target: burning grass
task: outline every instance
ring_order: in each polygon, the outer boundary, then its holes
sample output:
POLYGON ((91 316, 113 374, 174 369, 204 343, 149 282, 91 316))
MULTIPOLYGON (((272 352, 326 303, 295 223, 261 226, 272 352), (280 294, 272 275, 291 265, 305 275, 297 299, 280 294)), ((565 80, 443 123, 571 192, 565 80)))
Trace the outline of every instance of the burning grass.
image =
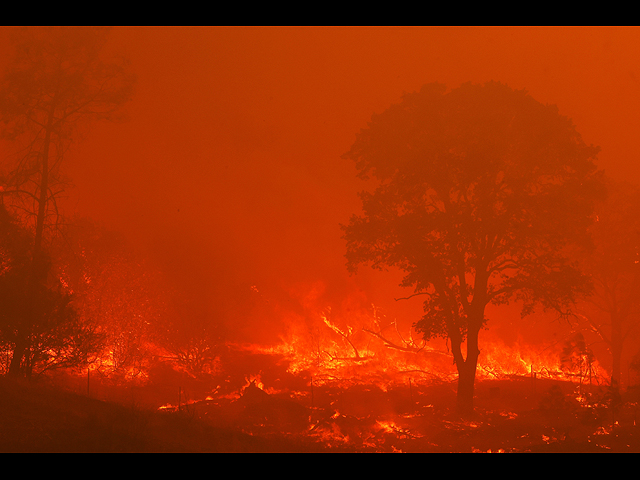
POLYGON ((628 398, 613 405, 609 388, 592 381, 591 385, 559 372, 555 375, 519 375, 508 371, 498 379, 493 375, 478 379, 476 391, 476 413, 473 418, 461 419, 455 412, 456 384, 435 375, 411 376, 376 369, 374 359, 341 366, 341 373, 347 372, 360 377, 340 378, 326 375, 316 363, 316 370, 291 370, 295 361, 280 353, 256 353, 260 349, 231 345, 221 363, 240 373, 222 380, 206 400, 170 406, 171 411, 186 410, 209 424, 276 441, 283 438, 302 443, 309 442, 332 451, 377 452, 517 452, 540 451, 640 451, 636 424, 637 404, 628 398), (257 375, 247 373, 259 367, 257 375))
POLYGON ((42 400, 27 402, 4 394, 4 412, 10 412, 2 425, 3 438, 20 438, 14 444, 4 443, 4 451, 325 451, 356 452, 437 452, 640 451, 637 426, 638 400, 630 390, 618 398, 603 379, 607 375, 594 361, 587 366, 581 361, 568 368, 552 349, 540 350, 496 342, 486 342, 478 369, 474 417, 462 419, 455 413, 456 373, 445 345, 419 345, 409 336, 403 337, 395 324, 382 328, 379 322, 358 328, 341 326, 326 319, 313 331, 292 331, 278 345, 227 344, 216 358, 217 369, 206 375, 194 376, 170 362, 151 363, 145 374, 132 379, 95 378, 67 377, 68 388, 129 406, 124 408, 109 404, 104 414, 94 399, 66 396, 73 409, 67 414, 64 406, 53 408, 42 400), (30 424, 51 425, 36 432, 17 427, 29 410, 36 416, 50 418, 30 420, 30 424))
MULTIPOLYGON (((219 378, 221 384, 199 399, 191 384, 173 391, 173 401, 154 411, 135 405, 108 403, 39 385, 25 384, 2 378, 0 437, 2 451, 203 451, 364 452, 494 452, 599 451, 640 452, 640 441, 637 423, 638 404, 628 391, 616 404, 607 387, 583 386, 564 380, 524 377, 477 381, 476 412, 472 418, 461 418, 455 414, 455 383, 396 382, 383 389, 373 383, 344 384, 328 382, 301 390, 287 388, 275 381, 287 373, 287 361, 270 356, 271 363, 246 352, 231 351, 231 359, 243 358, 248 369, 258 360, 264 369, 260 375, 242 375, 243 379, 219 378)), ((136 394, 141 401, 144 396, 166 399, 170 392, 156 390, 150 385, 137 387, 136 394)))
POLYGON ((346 388, 327 385, 315 387, 313 398, 293 398, 283 393, 268 394, 251 383, 237 400, 217 398, 181 407, 209 424, 241 431, 252 436, 276 441, 285 438, 302 443, 311 441, 331 451, 376 452, 484 452, 605 451, 640 452, 640 441, 636 424, 637 403, 624 402, 614 411, 606 401, 606 389, 593 388, 589 403, 580 403, 576 398, 578 394, 574 384, 564 381, 542 379, 513 379, 503 380, 485 380, 478 383, 476 413, 473 418, 462 419, 454 413, 455 389, 453 384, 398 386, 384 391, 371 384, 356 385, 346 388))

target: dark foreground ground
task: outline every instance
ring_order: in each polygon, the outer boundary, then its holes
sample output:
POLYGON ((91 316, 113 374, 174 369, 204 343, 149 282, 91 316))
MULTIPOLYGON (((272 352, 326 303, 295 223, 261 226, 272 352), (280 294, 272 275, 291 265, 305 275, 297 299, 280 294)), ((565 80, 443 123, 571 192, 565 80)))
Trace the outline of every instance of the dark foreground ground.
POLYGON ((353 385, 348 388, 316 387, 312 396, 287 393, 269 395, 254 386, 246 388, 241 398, 220 397, 162 410, 130 404, 100 401, 41 382, 28 383, 0 377, 0 452, 640 452, 640 429, 637 425, 638 404, 633 392, 624 392, 621 398, 612 397, 607 388, 583 387, 583 396, 590 401, 581 403, 575 399, 577 387, 567 382, 519 378, 478 383, 476 391, 476 415, 462 420, 454 413, 455 385, 447 384, 426 386, 402 385, 384 391, 372 385, 353 385))
POLYGON ((236 429, 217 428, 196 418, 186 410, 179 412, 159 411, 97 400, 41 383, 35 384, 0 377, 0 452, 6 453, 17 452, 272 452, 315 451, 323 449, 313 441, 302 445, 284 437, 277 442, 243 433, 236 429))

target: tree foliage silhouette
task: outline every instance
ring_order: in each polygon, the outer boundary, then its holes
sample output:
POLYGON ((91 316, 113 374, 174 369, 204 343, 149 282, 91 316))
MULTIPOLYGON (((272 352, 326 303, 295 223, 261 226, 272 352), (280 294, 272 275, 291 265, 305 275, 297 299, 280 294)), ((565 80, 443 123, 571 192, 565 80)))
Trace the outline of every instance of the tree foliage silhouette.
POLYGON ((103 339, 91 324, 81 321, 72 303, 73 297, 65 291, 60 283, 49 286, 41 284, 31 285, 31 235, 12 218, 4 207, 0 207, 0 256, 2 263, 0 274, 0 344, 4 350, 14 350, 17 342, 26 336, 29 348, 24 350, 21 371, 28 379, 34 374, 57 368, 77 367, 87 362, 87 357, 99 349, 103 339), (25 317, 31 319, 27 326, 24 321, 25 317))
POLYGON ((517 91, 494 81, 483 85, 465 84, 448 92, 441 84, 425 85, 419 92, 405 95, 400 103, 373 117, 344 157, 354 161, 360 178, 379 181, 373 192, 361 192, 363 214, 352 216, 348 225, 342 227, 347 244, 347 267, 354 272, 361 263, 377 268, 397 267, 406 273, 400 285, 414 288, 414 295, 425 295, 424 316, 413 325, 426 338, 447 337, 458 372, 457 408, 462 414, 473 411, 474 382, 479 353, 478 334, 486 324, 485 306, 520 301, 523 316, 532 313, 536 304, 567 316, 577 295, 589 291, 588 279, 565 257, 565 249, 572 243, 587 245, 594 202, 603 194, 602 175, 593 164, 598 149, 585 144, 569 119, 559 114, 556 106, 543 106, 524 91, 517 91))
MULTIPOLYGON (((64 154, 75 137, 80 126, 97 119, 114 119, 121 105, 131 98, 134 80, 123 61, 103 61, 101 55, 107 36, 107 29, 83 28, 29 28, 17 30, 14 37, 15 55, 0 83, 0 111, 3 137, 17 141, 20 147, 15 155, 16 167, 5 174, 2 180, 3 199, 13 211, 22 213, 22 219, 32 225, 33 231, 31 271, 27 294, 34 298, 46 281, 46 261, 42 243, 46 228, 56 224, 59 216, 56 199, 62 191, 60 167, 64 154)), ((28 332, 38 319, 23 318, 23 325, 17 332, 10 373, 19 374, 25 353, 31 348, 28 332)))

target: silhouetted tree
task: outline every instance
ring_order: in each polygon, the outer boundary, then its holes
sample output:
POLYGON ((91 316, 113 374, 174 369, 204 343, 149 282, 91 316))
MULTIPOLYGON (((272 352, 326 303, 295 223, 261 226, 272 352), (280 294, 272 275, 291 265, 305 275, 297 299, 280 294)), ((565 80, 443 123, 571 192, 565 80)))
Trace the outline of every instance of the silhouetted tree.
POLYGON ((565 371, 573 375, 579 375, 581 386, 584 377, 590 377, 592 369, 592 364, 595 358, 593 351, 587 345, 584 337, 581 332, 577 332, 570 338, 565 341, 561 354, 561 368, 565 371))
POLYGON ((624 183, 618 183, 608 180, 608 199, 596 206, 596 220, 589 229, 596 249, 580 257, 581 268, 592 280, 594 287, 593 293, 582 301, 576 316, 584 330, 593 332, 607 344, 612 357, 611 381, 621 385, 621 362, 624 343, 635 334, 640 323, 640 191, 637 187, 624 183))
POLYGON ((194 376, 216 373, 217 363, 220 353, 220 348, 222 344, 220 333, 216 325, 210 322, 196 322, 192 319, 181 322, 182 318, 176 314, 169 319, 172 321, 166 323, 164 333, 155 335, 158 343, 172 355, 170 359, 194 376))
POLYGON ((585 145, 569 118, 559 115, 557 107, 541 105, 524 91, 515 91, 499 82, 482 85, 465 84, 449 92, 440 84, 425 85, 418 93, 406 94, 400 103, 373 117, 367 128, 361 131, 351 149, 344 157, 354 161, 360 178, 374 177, 379 184, 373 193, 362 191, 363 215, 354 215, 344 228, 349 269, 354 272, 359 264, 369 264, 375 268, 397 267, 405 272, 401 285, 414 288, 414 295, 425 295, 424 316, 413 326, 426 338, 447 337, 459 375, 456 407, 462 414, 473 411, 474 381, 479 353, 478 332, 486 325, 485 306, 516 301, 522 302, 522 316, 530 314, 537 304, 566 316, 577 295, 589 291, 588 281, 563 254, 569 242, 588 244, 587 228, 592 221, 593 203, 602 194, 602 177, 593 162, 598 149, 585 145), (466 340, 466 358, 462 348, 466 340))
POLYGON ((24 351, 20 372, 29 378, 34 373, 39 373, 56 368, 75 367, 87 362, 87 357, 101 348, 102 336, 97 333, 91 324, 82 322, 72 304, 73 296, 64 291, 59 282, 51 288, 39 283, 34 287, 29 284, 31 280, 31 251, 32 239, 28 232, 11 217, 4 207, 0 206, 0 249, 2 261, 2 268, 0 272, 0 344, 4 350, 13 352, 19 340, 27 336, 29 348, 24 351), (32 320, 27 331, 23 320, 26 316, 32 320))
MULTIPOLYGON (((122 61, 105 62, 100 57, 106 39, 107 30, 91 28, 29 28, 16 30, 14 38, 16 53, 0 84, 0 115, 3 137, 18 141, 21 147, 16 155, 17 167, 5 175, 1 185, 10 207, 23 214, 23 219, 32 223, 33 231, 31 278, 28 283, 29 295, 34 296, 46 281, 45 257, 42 244, 46 226, 51 226, 50 217, 58 218, 56 198, 62 191, 59 166, 79 127, 91 120, 113 118, 119 107, 131 97, 133 80, 122 61)), ((18 374, 25 351, 31 348, 27 333, 36 319, 22 318, 23 327, 18 329, 10 373, 18 374)))

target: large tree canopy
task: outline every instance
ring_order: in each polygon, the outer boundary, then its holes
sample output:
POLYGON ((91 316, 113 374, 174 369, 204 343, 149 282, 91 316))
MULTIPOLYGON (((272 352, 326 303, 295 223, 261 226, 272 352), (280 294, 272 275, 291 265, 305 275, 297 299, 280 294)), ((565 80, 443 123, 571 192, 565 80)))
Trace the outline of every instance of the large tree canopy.
POLYGON ((376 178, 379 183, 374 192, 362 192, 363 215, 354 215, 344 228, 349 268, 354 272, 359 264, 370 264, 375 268, 398 267, 406 273, 401 285, 414 288, 414 294, 425 295, 424 316, 414 326, 428 339, 438 335, 449 339, 459 374, 458 407, 462 412, 472 409, 474 380, 478 356, 478 333, 486 321, 484 313, 487 303, 499 304, 514 300, 523 301, 523 314, 531 313, 536 303, 566 315, 577 294, 587 292, 589 283, 564 255, 571 243, 587 245, 594 201, 603 194, 602 177, 594 163, 598 148, 586 145, 569 119, 559 114, 557 107, 540 104, 525 92, 494 82, 483 85, 465 84, 450 92, 441 84, 425 85, 420 92, 405 95, 400 103, 373 118, 344 157, 355 161, 361 179, 376 178), (467 340, 466 359, 461 347, 467 340))

